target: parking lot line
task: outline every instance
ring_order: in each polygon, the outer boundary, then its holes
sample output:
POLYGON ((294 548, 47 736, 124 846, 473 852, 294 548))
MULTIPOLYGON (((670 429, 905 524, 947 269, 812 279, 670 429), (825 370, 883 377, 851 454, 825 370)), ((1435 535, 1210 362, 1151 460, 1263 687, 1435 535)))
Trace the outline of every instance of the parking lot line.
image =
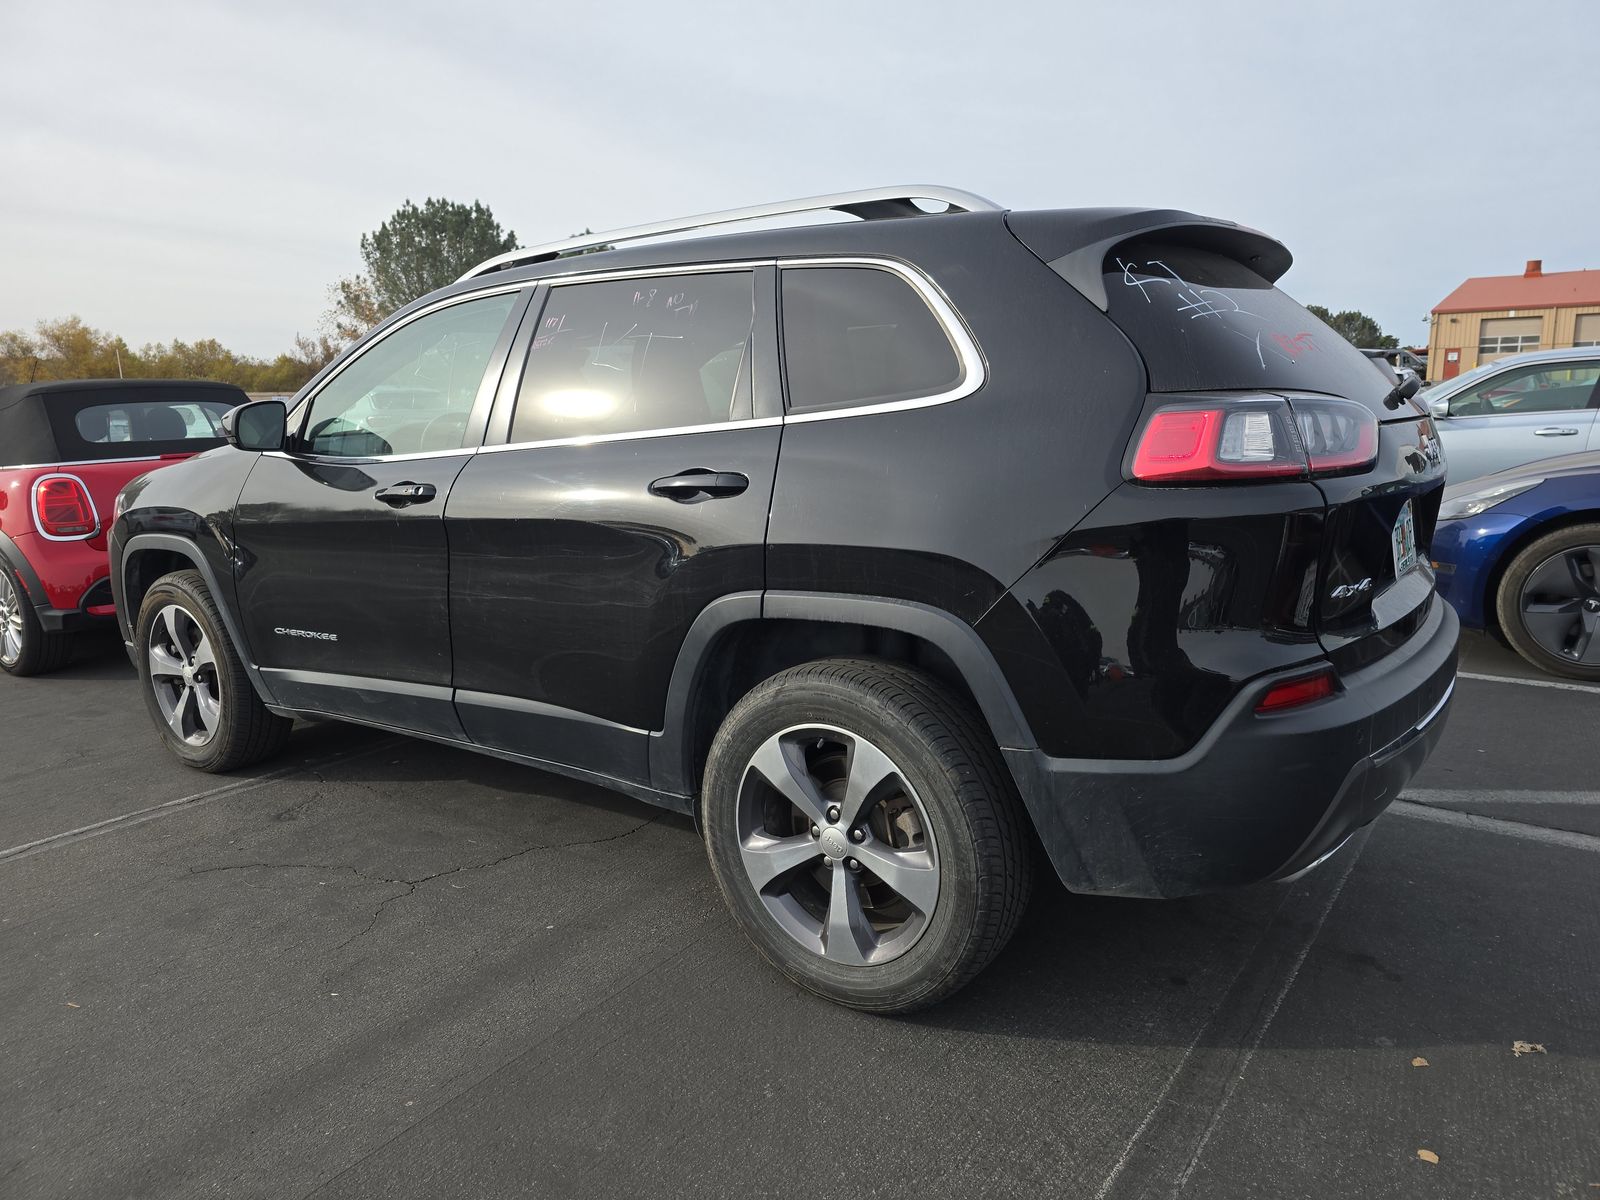
POLYGON ((1448 807, 1452 804, 1536 805, 1541 804, 1600 804, 1600 790, 1570 791, 1524 790, 1487 790, 1408 788, 1403 795, 1403 799, 1414 803, 1448 807))
POLYGON ((1507 683, 1561 690, 1584 692, 1600 695, 1600 686, 1560 682, 1552 680, 1541 680, 1470 672, 1458 671, 1458 678, 1492 682, 1507 683))
MULTIPOLYGON (((1325 898, 1317 899, 1321 911, 1307 932, 1300 921, 1281 920, 1295 892, 1285 885, 1278 903, 1254 944, 1243 957, 1215 1008, 1197 1030, 1170 1075, 1095 1194, 1095 1200, 1105 1200, 1114 1195, 1150 1195, 1157 1187, 1175 1196, 1183 1189, 1237 1092, 1238 1086, 1288 995, 1365 849, 1367 834, 1362 831, 1343 852, 1343 868, 1325 898), (1200 1064, 1195 1056, 1202 1044, 1232 1053, 1200 1064), (1293 956, 1280 979, 1276 966, 1292 949, 1293 956), (1249 1014, 1245 1024, 1239 1025, 1240 1014, 1249 1014)), ((1313 878, 1309 883, 1291 885, 1299 894, 1312 895, 1327 884, 1313 878)))
POLYGON ((1600 836, 1558 829, 1517 821, 1485 816, 1397 799, 1389 809, 1398 816, 1477 830, 1483 832, 1588 851, 1600 851, 1600 836))
POLYGON ((52 849, 121 829, 128 828, 180 812, 213 800, 248 791, 299 773, 390 748, 401 739, 387 739, 380 743, 281 768, 263 775, 231 782, 183 797, 0 850, 0 863, 19 860, 52 849))

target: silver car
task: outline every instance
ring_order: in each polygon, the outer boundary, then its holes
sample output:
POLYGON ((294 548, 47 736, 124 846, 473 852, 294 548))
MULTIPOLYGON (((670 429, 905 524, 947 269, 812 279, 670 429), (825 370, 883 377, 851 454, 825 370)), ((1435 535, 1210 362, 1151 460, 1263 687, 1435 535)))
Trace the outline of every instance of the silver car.
POLYGON ((1600 345, 1560 350, 1535 351, 1501 358, 1431 388, 1423 398, 1436 421, 1446 454, 1450 483, 1455 484, 1532 461, 1600 447, 1596 418, 1600 401, 1600 345))

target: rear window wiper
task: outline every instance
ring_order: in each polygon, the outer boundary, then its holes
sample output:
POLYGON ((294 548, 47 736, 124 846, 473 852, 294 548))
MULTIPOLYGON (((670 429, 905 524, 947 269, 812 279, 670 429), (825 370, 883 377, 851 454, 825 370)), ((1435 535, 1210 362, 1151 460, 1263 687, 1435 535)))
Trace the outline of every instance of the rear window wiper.
POLYGON ((1386 408, 1398 408, 1417 394, 1421 389, 1421 379, 1416 373, 1408 370, 1406 374, 1385 396, 1383 403, 1386 408))

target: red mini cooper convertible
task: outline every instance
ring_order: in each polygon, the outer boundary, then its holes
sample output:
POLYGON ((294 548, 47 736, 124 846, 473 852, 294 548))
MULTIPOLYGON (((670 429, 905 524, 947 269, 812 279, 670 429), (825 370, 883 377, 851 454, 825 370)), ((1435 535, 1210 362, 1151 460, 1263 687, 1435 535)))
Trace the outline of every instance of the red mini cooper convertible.
POLYGON ((135 476, 222 444, 219 420, 228 410, 248 400, 237 387, 200 381, 97 380, 43 383, 0 388, 0 669, 17 676, 51 671, 67 662, 73 632, 115 622, 106 540, 118 491, 135 476))

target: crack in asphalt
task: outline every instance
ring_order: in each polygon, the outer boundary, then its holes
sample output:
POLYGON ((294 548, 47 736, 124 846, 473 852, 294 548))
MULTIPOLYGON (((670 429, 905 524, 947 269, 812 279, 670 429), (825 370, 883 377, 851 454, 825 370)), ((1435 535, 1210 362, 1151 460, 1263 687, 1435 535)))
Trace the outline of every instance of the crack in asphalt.
POLYGON ((370 933, 390 904, 410 896, 420 887, 433 881, 455 875, 486 870, 539 851, 575 848, 620 841, 659 821, 659 814, 645 819, 621 832, 604 836, 551 843, 535 843, 489 860, 464 864, 416 877, 375 875, 350 863, 288 862, 283 863, 258 861, 189 868, 189 876, 243 870, 297 870, 348 871, 363 882, 398 886, 404 889, 378 902, 364 928, 335 946, 333 950, 341 950, 370 933))

